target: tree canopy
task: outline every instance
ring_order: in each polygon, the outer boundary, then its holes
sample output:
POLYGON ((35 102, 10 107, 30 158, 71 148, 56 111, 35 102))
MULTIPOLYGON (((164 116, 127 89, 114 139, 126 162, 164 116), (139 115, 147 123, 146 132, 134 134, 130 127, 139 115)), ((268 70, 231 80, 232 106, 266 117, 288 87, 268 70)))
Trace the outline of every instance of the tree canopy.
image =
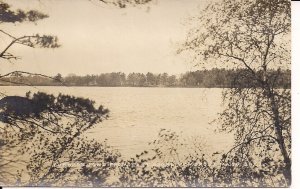
MULTIPOLYGON (((26 97, 9 96, 0 100, 0 120, 6 124, 1 129, 0 147, 2 152, 0 156, 0 182, 19 185, 42 186, 131 186, 165 186, 212 187, 237 186, 242 187, 289 186, 291 182, 291 102, 289 84, 277 89, 284 72, 290 68, 290 2, 286 0, 224 0, 212 3, 194 19, 195 23, 180 51, 188 50, 195 53, 194 60, 198 63, 208 64, 213 60, 233 70, 233 87, 224 90, 225 109, 219 116, 220 131, 234 133, 235 145, 225 154, 215 153, 211 155, 204 154, 199 143, 182 143, 176 133, 162 129, 156 140, 149 144, 153 147, 150 151, 144 151, 128 160, 122 159, 119 153, 110 148, 105 142, 101 143, 84 137, 84 133, 108 117, 108 110, 102 106, 96 107, 95 102, 89 99, 60 94, 56 96, 39 92, 34 94, 26 93, 26 97), (14 154, 29 155, 24 158, 25 166, 23 172, 12 173, 6 166, 13 164, 20 168, 20 161, 6 159, 14 154), (192 148, 193 152, 180 158, 179 148, 192 148), (94 161, 102 163, 100 167, 87 166, 94 161), (73 163, 79 163, 79 167, 73 167, 73 163), (161 166, 154 163, 163 162, 161 166), (23 104, 30 107, 19 107, 23 104)), ((31 47, 52 48, 60 47, 55 36, 35 34, 16 37, 0 29, 1 34, 12 39, 0 53, 0 58, 7 60, 17 59, 18 57, 8 52, 12 45, 19 44, 31 47)), ((113 81, 119 84, 126 79, 128 83, 134 86, 141 86, 145 83, 167 85, 177 79, 165 73, 157 75, 150 73, 130 73, 127 78, 121 72, 99 75, 99 82, 113 81)), ((47 18, 46 14, 35 11, 14 10, 6 3, 0 1, 0 23, 34 22, 47 18)), ((152 0, 98 0, 101 2, 124 8, 128 5, 146 4, 152 0)), ((205 86, 210 84, 203 78, 204 72, 198 71, 184 74, 182 82, 193 84, 205 81, 205 86)), ((1 81, 4 77, 17 78, 16 84, 23 83, 17 80, 23 75, 32 75, 31 73, 16 71, 0 76, 1 81)), ((218 83, 225 79, 215 68, 209 76, 220 74, 213 80, 218 83)), ((65 79, 59 74, 53 78, 57 81, 65 79)), ((34 74, 35 78, 46 77, 40 74, 34 74)), ((87 81, 94 77, 86 76, 87 81)), ((71 75, 72 80, 77 78, 71 75)))
POLYGON ((227 132, 234 132, 236 144, 225 157, 229 159, 233 158, 237 159, 237 166, 230 172, 232 176, 230 179, 242 180, 242 174, 237 174, 235 179, 234 173, 248 173, 246 169, 250 168, 254 170, 259 167, 267 179, 268 176, 276 177, 278 184, 282 184, 291 185, 291 106, 290 89, 277 90, 274 84, 281 75, 281 72, 270 74, 269 70, 281 68, 286 69, 290 68, 290 58, 291 8, 290 1, 286 0, 277 0, 273 1, 263 0, 226 0, 210 4, 206 9, 202 11, 200 16, 195 18, 196 26, 190 31, 186 41, 180 50, 190 50, 195 53, 196 64, 200 60, 207 60, 203 63, 208 64, 215 59, 223 66, 234 69, 242 68, 246 70, 236 76, 237 83, 235 87, 224 91, 224 97, 227 107, 220 117, 221 130, 227 132), (253 86, 247 89, 243 89, 241 81, 256 82, 258 86, 253 86), (284 178, 279 178, 282 174, 284 178))
MULTIPOLYGON (((0 32, 3 35, 10 38, 11 41, 7 44, 5 46, 0 52, 0 58, 10 61, 14 59, 14 60, 19 59, 19 57, 15 55, 10 53, 9 50, 13 45, 18 44, 28 46, 34 48, 34 47, 45 48, 56 48, 60 46, 58 43, 58 38, 55 36, 49 35, 45 35, 37 34, 31 35, 15 36, 1 29, 0 32)), ((24 10, 13 10, 10 5, 6 3, 1 1, 0 4, 0 22, 1 24, 8 23, 16 23, 31 22, 35 22, 49 17, 47 15, 36 10, 22 11, 24 10)))
POLYGON ((223 64, 235 63, 236 66, 244 67, 250 70, 256 69, 277 68, 283 65, 286 69, 290 64, 290 36, 291 26, 290 1, 286 0, 277 0, 273 1, 261 0, 237 0, 233 1, 225 0, 216 3, 212 3, 194 20, 196 25, 189 33, 186 41, 182 50, 191 50, 195 52, 196 58, 210 59, 217 59, 223 64))
MULTIPOLYGON (((139 73, 131 73, 127 74, 120 72, 105 73, 94 75, 79 76, 72 74, 62 77, 61 73, 53 77, 46 77, 42 75, 34 74, 36 75, 28 74, 25 72, 15 72, 8 74, 5 77, 0 75, 0 85, 7 86, 18 86, 23 85, 44 86, 99 86, 103 87, 107 86, 114 87, 122 86, 135 87, 188 87, 211 88, 229 88, 240 87, 244 88, 255 87, 260 87, 256 80, 248 80, 249 74, 246 69, 222 69, 214 68, 210 70, 200 70, 187 72, 179 75, 170 75, 166 73, 159 73, 159 74, 148 72, 147 74, 139 73)), ((275 70, 268 70, 268 75, 273 78, 278 78, 274 82, 274 88, 290 88, 291 83, 290 70, 283 70, 279 69, 275 70)), ((262 75, 262 72, 258 70, 257 75, 262 75)))

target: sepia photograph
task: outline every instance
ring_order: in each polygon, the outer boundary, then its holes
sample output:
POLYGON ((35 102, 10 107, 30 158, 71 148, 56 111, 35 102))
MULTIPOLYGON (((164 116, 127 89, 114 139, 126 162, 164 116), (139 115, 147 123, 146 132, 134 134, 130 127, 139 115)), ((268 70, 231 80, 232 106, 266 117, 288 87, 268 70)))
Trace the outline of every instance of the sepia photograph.
POLYGON ((207 188, 222 187, 290 187, 292 183, 291 168, 292 163, 291 100, 291 0, 0 0, 0 186, 7 187, 173 187, 203 187, 207 188))

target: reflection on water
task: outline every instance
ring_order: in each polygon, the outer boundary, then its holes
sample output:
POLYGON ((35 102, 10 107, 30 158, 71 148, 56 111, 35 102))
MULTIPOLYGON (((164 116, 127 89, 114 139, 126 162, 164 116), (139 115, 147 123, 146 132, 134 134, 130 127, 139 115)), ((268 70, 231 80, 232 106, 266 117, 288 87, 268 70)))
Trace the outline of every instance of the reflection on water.
POLYGON ((118 87, 25 87, 0 87, 1 92, 10 95, 19 95, 24 96, 27 91, 41 91, 54 94, 63 93, 92 99, 96 101, 97 105, 101 104, 110 109, 110 118, 87 132, 86 136, 95 138, 100 141, 107 139, 110 145, 121 151, 123 156, 129 157, 142 151, 149 148, 148 143, 156 139, 160 128, 169 129, 180 134, 181 137, 189 139, 191 141, 196 138, 200 138, 205 141, 207 152, 225 151, 232 143, 232 135, 228 134, 213 132, 217 127, 216 123, 209 123, 216 119, 219 112, 222 111, 222 100, 221 95, 222 89, 183 88, 140 88, 118 87))

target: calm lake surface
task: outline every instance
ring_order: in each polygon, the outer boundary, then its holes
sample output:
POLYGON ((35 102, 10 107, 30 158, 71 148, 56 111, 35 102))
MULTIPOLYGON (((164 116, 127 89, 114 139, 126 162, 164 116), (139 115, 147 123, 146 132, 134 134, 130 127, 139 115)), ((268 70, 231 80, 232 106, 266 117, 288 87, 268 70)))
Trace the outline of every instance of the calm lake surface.
POLYGON ((219 133, 213 132, 217 127, 217 123, 209 123, 217 118, 217 114, 222 111, 222 89, 184 88, 144 88, 122 87, 26 87, 0 87, 0 91, 8 95, 19 95, 24 96, 27 91, 35 92, 40 91, 50 93, 56 95, 60 93, 73 95, 92 99, 99 105, 101 104, 110 110, 110 118, 88 131, 87 136, 102 141, 107 138, 108 144, 119 150, 124 157, 130 157, 149 148, 148 143, 156 139, 160 129, 168 129, 177 132, 182 137, 192 142, 200 138, 204 145, 203 147, 206 151, 211 153, 215 151, 224 152, 232 145, 233 137, 231 134, 219 133))

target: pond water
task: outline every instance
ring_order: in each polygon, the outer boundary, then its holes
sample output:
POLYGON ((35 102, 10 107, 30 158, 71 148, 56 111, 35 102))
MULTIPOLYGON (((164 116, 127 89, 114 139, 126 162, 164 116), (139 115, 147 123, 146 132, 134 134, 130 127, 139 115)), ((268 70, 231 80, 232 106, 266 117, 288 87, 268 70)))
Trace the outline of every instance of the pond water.
POLYGON ((0 91, 8 95, 19 95, 24 96, 27 91, 35 92, 40 91, 50 93, 56 95, 60 93, 74 95, 80 97, 90 98, 95 101, 97 105, 102 105, 110 110, 110 117, 86 133, 87 136, 102 141, 107 138, 108 144, 119 150, 123 156, 130 157, 149 148, 148 143, 156 139, 160 129, 168 129, 177 132, 180 137, 188 139, 192 142, 199 138, 206 145, 202 146, 209 152, 220 151, 225 151, 232 145, 233 139, 232 134, 218 133, 214 131, 218 126, 216 122, 210 123, 216 119, 223 108, 222 103, 222 89, 212 88, 213 89, 193 88, 154 88, 112 87, 17 87, 13 86, 7 87, 0 86, 0 91))

